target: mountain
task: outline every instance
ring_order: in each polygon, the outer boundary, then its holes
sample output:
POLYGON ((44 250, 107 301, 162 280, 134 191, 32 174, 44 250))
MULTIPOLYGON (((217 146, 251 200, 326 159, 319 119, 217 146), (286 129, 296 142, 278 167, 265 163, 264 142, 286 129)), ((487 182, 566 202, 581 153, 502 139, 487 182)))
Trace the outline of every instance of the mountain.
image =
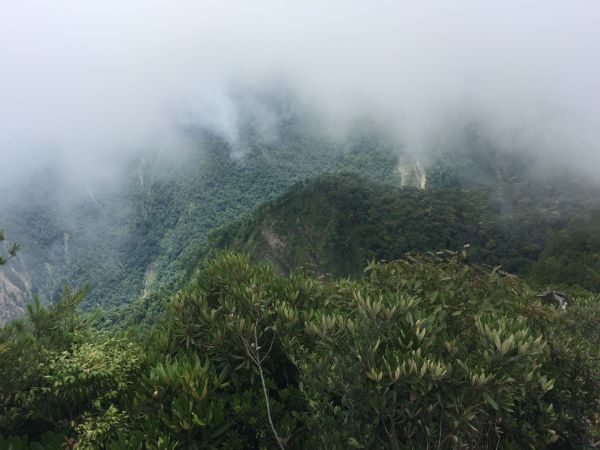
POLYGON ((321 274, 330 273, 336 276, 358 276, 369 260, 394 259, 409 251, 426 251, 459 248, 468 243, 477 244, 477 248, 483 248, 493 236, 485 236, 493 215, 486 205, 482 193, 445 190, 425 190, 382 184, 352 174, 322 175, 314 179, 297 183, 286 194, 262 206, 252 215, 219 230, 213 234, 211 243, 215 247, 248 251, 255 259, 267 259, 286 274, 301 266, 310 268, 321 274))
POLYGON ((65 284, 91 286, 82 308, 108 308, 179 286, 202 260, 209 246, 244 248, 259 257, 268 257, 285 272, 301 265, 311 264, 317 270, 343 275, 357 275, 366 259, 393 259, 405 251, 455 248, 470 243, 472 260, 503 266, 507 270, 526 274, 557 232, 588 218, 600 205, 597 185, 558 167, 536 161, 525 152, 497 147, 483 125, 473 122, 432 138, 419 150, 407 147, 366 117, 355 122, 344 136, 334 136, 315 111, 285 90, 241 91, 235 100, 238 112, 235 132, 225 133, 193 123, 180 127, 183 146, 175 155, 147 150, 114 168, 110 183, 93 183, 55 164, 45 165, 19 184, 9 187, 0 198, 0 222, 10 240, 21 244, 20 267, 1 268, 0 300, 4 318, 13 317, 37 294, 46 302, 57 300, 65 284), (243 224, 237 223, 209 242, 210 232, 246 217, 243 224), (343 178, 314 178, 320 175, 345 173, 343 178), (256 217, 248 218, 258 206, 256 217))
MULTIPOLYGON (((65 283, 75 285, 90 284, 90 294, 82 306, 106 308, 127 303, 158 289, 175 287, 200 249, 206 247, 208 232, 251 212, 258 205, 283 193, 296 182, 327 172, 349 171, 393 184, 418 184, 421 171, 417 162, 407 155, 402 157, 402 173, 399 169, 402 152, 388 136, 366 124, 358 124, 348 137, 334 139, 320 125, 317 117, 305 111, 292 100, 274 99, 267 95, 258 99, 263 107, 260 118, 249 112, 242 116, 239 133, 234 140, 205 128, 191 127, 182 131, 190 144, 188 150, 180 152, 177 157, 149 152, 130 161, 115 174, 112 186, 91 184, 54 166, 46 166, 21 185, 13 186, 0 201, 0 222, 10 240, 20 243, 24 271, 20 274, 30 281, 30 290, 19 295, 5 282, 0 289, 0 298, 5 305, 6 317, 13 317, 33 295, 39 295, 44 302, 57 299, 65 283), (265 107, 273 119, 266 130, 257 125, 265 115, 265 107)), ((250 99, 240 99, 242 107, 250 99)))
POLYGON ((27 314, 0 327, 0 448, 277 448, 422 448, 439 443, 439 448, 586 448, 598 441, 600 337, 598 295, 600 195, 596 184, 556 168, 542 173, 516 153, 502 152, 476 139, 458 149, 413 159, 380 133, 358 128, 346 141, 332 141, 323 133, 310 133, 308 124, 281 122, 281 135, 264 136, 251 127, 238 143, 206 130, 188 130, 196 145, 175 161, 154 153, 124 165, 119 184, 104 190, 49 170, 10 192, 14 202, 0 201, 8 239, 22 243, 23 250, 0 269, 2 321, 27 314), (559 309, 534 293, 540 287, 564 287, 568 307, 559 309), (80 288, 60 288, 66 281, 80 288))
MULTIPOLYGON (((512 176, 506 183, 482 184, 470 189, 432 187, 426 190, 379 183, 350 174, 322 176, 297 183, 286 194, 258 208, 255 213, 214 232, 211 237, 212 247, 247 251, 255 260, 268 260, 286 274, 300 267, 337 276, 359 276, 368 260, 395 260, 407 252, 418 251, 422 252, 459 249, 468 244, 469 260, 530 276, 533 281, 549 284, 578 284, 572 281, 584 278, 562 272, 558 267, 552 272, 545 270, 551 254, 556 255, 560 247, 557 241, 580 222, 587 224, 587 232, 577 228, 580 244, 571 246, 568 259, 579 266, 579 273, 598 273, 597 255, 600 249, 593 237, 599 205, 593 189, 573 183, 566 179, 554 179, 551 184, 532 174, 527 177, 512 176)), ((588 282, 579 284, 597 291, 597 284, 588 282)))

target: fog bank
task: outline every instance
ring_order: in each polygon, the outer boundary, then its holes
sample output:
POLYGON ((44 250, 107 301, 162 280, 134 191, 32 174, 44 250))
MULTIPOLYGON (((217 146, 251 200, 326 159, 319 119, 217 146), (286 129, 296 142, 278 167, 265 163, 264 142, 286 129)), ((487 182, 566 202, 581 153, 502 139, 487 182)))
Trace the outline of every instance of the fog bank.
POLYGON ((510 1, 494 3, 473 1, 438 2, 346 1, 317 2, 235 1, 166 1, 144 2, 139 0, 78 2, 73 0, 35 1, 4 0, 0 5, 0 158, 4 183, 25 178, 34 167, 52 161, 87 179, 108 178, 115 168, 137 152, 154 150, 171 155, 191 143, 181 135, 181 128, 200 123, 236 141, 240 113, 232 93, 280 82, 288 86, 303 103, 320 112, 332 134, 341 134, 356 116, 370 116, 389 129, 408 150, 419 152, 432 133, 471 120, 480 121, 499 144, 597 172, 600 159, 600 4, 583 1, 510 1))

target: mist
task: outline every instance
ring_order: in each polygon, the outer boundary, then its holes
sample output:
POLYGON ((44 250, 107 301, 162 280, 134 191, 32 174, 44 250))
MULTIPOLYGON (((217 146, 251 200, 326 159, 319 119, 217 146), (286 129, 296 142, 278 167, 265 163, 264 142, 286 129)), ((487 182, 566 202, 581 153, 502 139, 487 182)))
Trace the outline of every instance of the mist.
POLYGON ((215 1, 30 1, 4 0, 0 5, 0 163, 3 169, 0 184, 26 179, 36 169, 50 163, 87 180, 110 180, 116 169, 133 156, 150 151, 173 156, 192 143, 180 130, 197 125, 208 127, 236 143, 241 112, 232 93, 276 83, 286 84, 303 104, 318 112, 332 136, 341 136, 357 117, 369 117, 388 130, 406 150, 418 154, 432 137, 474 119, 481 123, 500 147, 529 152, 542 159, 576 166, 597 176, 600 159, 600 4, 583 1, 432 2, 352 1, 255 2, 215 1))

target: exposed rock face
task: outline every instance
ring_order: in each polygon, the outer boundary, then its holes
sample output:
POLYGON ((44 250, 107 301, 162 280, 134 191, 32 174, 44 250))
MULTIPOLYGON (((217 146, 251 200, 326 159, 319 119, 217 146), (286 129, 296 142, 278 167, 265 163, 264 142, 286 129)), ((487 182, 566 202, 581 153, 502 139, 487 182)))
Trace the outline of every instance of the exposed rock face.
POLYGON ((426 172, 419 162, 418 160, 404 156, 399 159, 398 171, 400 175, 402 186, 413 186, 421 189, 425 189, 427 185, 427 176, 426 172))
POLYGON ((568 298, 566 294, 561 292, 555 291, 544 291, 542 292, 536 293, 536 296, 541 299, 542 302, 555 306, 562 311, 566 310, 568 303, 568 298))
POLYGON ((27 275, 22 262, 19 258, 15 258, 8 264, 0 268, 0 324, 5 323, 20 316, 24 313, 25 305, 32 299, 32 294, 31 283, 27 275))
POLYGON ((154 261, 148 265, 145 272, 144 279, 144 290, 142 296, 145 300, 149 296, 156 284, 157 280, 158 262, 154 261))
POLYGON ((269 228, 265 227, 261 229, 261 236, 265 244, 265 258, 277 267, 280 272, 284 273, 288 273, 289 269, 285 263, 282 254, 286 246, 285 240, 269 228))

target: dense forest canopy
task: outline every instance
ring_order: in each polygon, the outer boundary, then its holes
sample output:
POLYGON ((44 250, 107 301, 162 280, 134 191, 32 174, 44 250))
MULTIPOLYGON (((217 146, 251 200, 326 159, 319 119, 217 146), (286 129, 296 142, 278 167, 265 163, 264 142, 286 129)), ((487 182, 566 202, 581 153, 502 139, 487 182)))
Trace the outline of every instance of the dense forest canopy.
MULTIPOLYGON (((364 124, 344 140, 332 140, 312 122, 316 119, 294 109, 292 100, 276 102, 277 114, 283 114, 275 133, 266 136, 251 127, 251 119, 244 136, 244 155, 234 156, 231 144, 208 130, 198 129, 188 131, 196 146, 178 160, 170 162, 157 154, 132 161, 122 173, 117 187, 92 192, 84 182, 66 182, 59 171, 47 170, 27 183, 14 187, 0 203, 0 221, 11 239, 21 244, 20 260, 7 275, 19 309, 37 294, 46 300, 58 298, 64 284, 90 284, 90 294, 82 306, 110 308, 162 289, 172 290, 197 263, 210 244, 209 233, 252 212, 254 208, 281 195, 294 184, 324 173, 344 173, 388 185, 374 189, 367 183, 341 187, 336 191, 349 198, 333 197, 332 202, 341 202, 331 210, 319 211, 330 192, 329 187, 317 183, 312 191, 280 197, 279 203, 290 203, 278 213, 283 219, 277 226, 291 231, 285 221, 306 220, 306 226, 320 229, 312 219, 338 211, 340 229, 306 239, 301 236, 298 245, 317 239, 337 249, 341 244, 329 240, 351 232, 352 259, 328 255, 333 264, 347 264, 344 270, 325 269, 341 275, 356 274, 368 258, 396 258, 406 251, 451 248, 468 243, 476 245, 477 260, 524 274, 540 256, 553 235, 579 220, 594 220, 587 217, 599 206, 598 187, 586 178, 555 168, 539 170, 522 154, 505 152, 488 144, 471 126, 445 151, 432 147, 423 164, 399 147, 389 136, 364 124), (360 230, 351 222, 356 218, 362 225, 360 230), (354 215, 345 215, 348 207, 354 215), (385 223, 376 223, 386 215, 385 223)), ((310 262, 299 252, 290 267, 310 262)), ((544 283, 570 284, 570 280, 544 279, 544 283)), ((337 218, 322 216, 321 221, 332 222, 337 218)))
POLYGON ((205 242, 208 232, 215 227, 232 221, 264 201, 283 193, 293 182, 327 171, 348 170, 393 182, 399 181, 397 148, 383 135, 374 134, 350 136, 348 142, 334 142, 311 122, 314 118, 294 111, 284 98, 274 105, 282 116, 275 135, 265 136, 249 125, 244 135, 245 149, 244 156, 234 156, 232 147, 224 138, 204 129, 188 130, 195 147, 175 161, 156 154, 134 160, 122 172, 116 188, 106 188, 93 193, 84 182, 78 183, 63 180, 60 171, 45 169, 28 184, 13 188, 9 197, 0 201, 0 223, 23 248, 21 255, 34 291, 46 298, 57 298, 64 283, 77 284, 90 283, 91 290, 86 305, 113 306, 127 302, 136 296, 165 285, 173 287, 186 259, 191 258, 205 242))
MULTIPOLYGON (((398 170, 399 159, 389 147, 378 146, 366 153, 357 148, 342 152, 332 172, 296 182, 285 192, 235 221, 241 210, 208 223, 205 209, 164 222, 161 215, 177 211, 177 203, 157 196, 135 215, 135 229, 169 236, 152 251, 152 234, 142 234, 143 248, 127 247, 130 263, 155 252, 166 242, 183 246, 179 265, 168 266, 164 284, 131 300, 100 309, 81 308, 94 286, 66 288, 49 304, 35 296, 22 317, 0 328, 0 444, 14 449, 65 446, 80 448, 405 448, 516 448, 584 448, 597 438, 598 352, 597 254, 598 205, 594 185, 558 176, 550 180, 525 172, 499 170, 483 182, 419 185, 405 185, 398 170), (537 297, 532 287, 565 289, 569 300, 566 311, 537 297), (366 158, 372 168, 357 174, 366 158)), ((174 186, 187 192, 184 197, 157 174, 151 193, 167 193, 188 207, 194 186, 174 186)), ((238 182, 258 176, 266 166, 251 163, 258 153, 244 161, 238 182)), ((214 153, 212 157, 224 164, 239 165, 230 155, 214 153)), ((215 189, 227 186, 226 178, 215 189)))
POLYGON ((59 301, 47 309, 37 302, 28 307, 26 318, 1 329, 0 430, 6 436, 0 443, 13 449, 76 444, 76 448, 233 448, 372 448, 454 448, 464 446, 472 448, 583 448, 597 432, 590 420, 598 405, 598 300, 577 300, 564 312, 542 304, 520 280, 464 263, 459 256, 444 252, 428 256, 409 255, 394 262, 370 264, 361 279, 321 279, 295 272, 281 278, 272 265, 251 263, 247 256, 220 253, 172 297, 157 325, 134 334, 97 332, 76 309, 86 292, 65 289, 59 301))
POLYGON ((541 174, 521 155, 488 147, 468 128, 460 150, 430 151, 426 166, 397 147, 385 136, 363 127, 343 142, 328 141, 324 135, 307 133, 307 123, 293 116, 280 125, 281 136, 265 138, 248 126, 244 155, 234 155, 228 142, 206 130, 194 130, 199 146, 187 154, 185 161, 161 166, 159 155, 132 163, 119 190, 77 195, 58 176, 37 180, 20 192, 29 202, 5 205, 3 218, 12 238, 24 244, 6 247, 4 286, 30 286, 28 304, 8 311, 19 317, 0 328, 0 447, 19 448, 294 448, 523 448, 582 448, 597 440, 598 367, 598 278, 600 198, 596 184, 557 169, 541 174), (536 295, 536 290, 563 289, 568 304, 566 312, 536 295))

